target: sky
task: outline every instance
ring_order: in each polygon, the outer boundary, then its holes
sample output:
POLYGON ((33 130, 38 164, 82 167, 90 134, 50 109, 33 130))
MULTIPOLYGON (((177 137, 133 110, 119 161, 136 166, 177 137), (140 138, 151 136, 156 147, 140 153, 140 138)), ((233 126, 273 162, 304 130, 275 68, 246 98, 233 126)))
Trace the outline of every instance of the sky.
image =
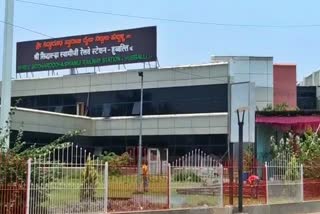
MULTIPOLYGON (((204 24, 193 24, 143 19, 82 12, 41 6, 15 1, 15 9, 14 24, 46 34, 52 37, 58 37, 103 32, 147 26, 157 26, 157 34, 158 58, 161 67, 190 64, 209 63, 211 55, 239 55, 262 56, 274 56, 274 63, 292 63, 297 64, 297 76, 298 80, 320 68, 319 52, 320 48, 319 38, 320 32, 320 16, 318 9, 320 5, 320 1, 316 0, 303 1, 299 0, 273 0, 263 1, 243 0, 239 1, 233 0, 144 0, 44 0, 28 0, 30 1, 91 10, 138 16, 185 20, 203 22, 209 22, 235 24, 264 25, 319 25, 314 27, 291 28, 287 27, 235 27, 204 24)), ((46 39, 47 37, 20 29, 14 28, 14 42, 41 39, 46 39)), ((0 54, 2 57, 3 47, 3 30, 4 24, 0 22, 0 54)), ((4 0, 0 0, 0 21, 4 21, 4 0)))

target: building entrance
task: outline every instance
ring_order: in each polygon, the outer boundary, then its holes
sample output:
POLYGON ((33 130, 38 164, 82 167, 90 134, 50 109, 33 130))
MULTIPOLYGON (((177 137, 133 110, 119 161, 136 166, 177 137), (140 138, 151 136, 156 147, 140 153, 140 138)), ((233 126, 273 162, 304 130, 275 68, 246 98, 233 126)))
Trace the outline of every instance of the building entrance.
POLYGON ((157 174, 166 173, 168 169, 168 156, 169 156, 167 148, 160 148, 162 149, 156 148, 149 148, 148 151, 148 162, 150 173, 155 174, 157 174))
MULTIPOLYGON (((153 174, 166 173, 168 169, 169 153, 169 152, 168 148, 159 148, 153 147, 151 148, 147 147, 143 147, 142 150, 142 161, 147 163, 150 173, 153 174)), ((128 152, 132 159, 134 164, 138 164, 138 148, 137 146, 135 147, 127 147, 126 151, 128 152)))

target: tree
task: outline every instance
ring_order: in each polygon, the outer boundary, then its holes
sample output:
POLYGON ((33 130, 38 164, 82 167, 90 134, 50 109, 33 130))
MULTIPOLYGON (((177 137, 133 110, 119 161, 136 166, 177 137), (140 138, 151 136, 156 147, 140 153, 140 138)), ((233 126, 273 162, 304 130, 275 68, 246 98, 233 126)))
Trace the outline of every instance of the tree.
POLYGON ((82 186, 80 192, 80 201, 82 202, 86 202, 95 201, 96 199, 96 192, 97 184, 98 174, 91 159, 91 158, 90 154, 89 154, 86 162, 84 171, 82 173, 82 182, 83 180, 82 186))
MULTIPOLYGON (((80 131, 75 131, 69 132, 61 137, 60 137, 47 145, 43 146, 38 146, 34 144, 30 147, 26 148, 26 142, 23 141, 23 130, 20 128, 11 148, 6 148, 5 140, 10 134, 11 117, 15 114, 11 111, 8 119, 6 128, 0 130, 1 134, 0 141, 0 187, 0 210, 5 210, 6 213, 12 213, 16 211, 18 207, 24 207, 24 195, 19 190, 25 190, 25 187, 27 179, 27 160, 30 158, 35 159, 41 157, 43 157, 56 150, 68 147, 72 144, 68 140, 82 132, 80 131), (2 193, 8 189, 16 189, 16 192, 11 192, 8 198, 8 193, 2 193)), ((32 189, 31 195, 32 199, 30 200, 40 202, 38 207, 33 206, 29 207, 32 214, 35 209, 44 213, 47 212, 46 208, 43 204, 48 198, 49 190, 44 188, 39 189, 32 189)), ((42 171, 31 169, 31 179, 37 178, 36 180, 32 180, 32 183, 52 182, 56 177, 57 170, 48 170, 42 171)), ((22 213, 24 209, 20 209, 22 213)))
MULTIPOLYGON (((284 160, 288 159, 288 163, 291 168, 295 168, 292 164, 296 165, 303 164, 304 166, 304 174, 306 178, 316 178, 320 177, 319 171, 320 167, 319 160, 320 162, 320 139, 318 133, 312 131, 312 129, 308 129, 302 136, 296 135, 291 132, 287 133, 286 137, 281 139, 279 142, 276 142, 272 136, 271 139, 271 154, 273 159, 284 160)), ((291 171, 288 175, 294 175, 291 171)))
POLYGON ((253 169, 255 163, 254 162, 254 155, 253 148, 252 144, 249 144, 245 150, 244 153, 244 159, 243 157, 244 161, 243 163, 244 165, 244 171, 247 172, 248 172, 253 169))

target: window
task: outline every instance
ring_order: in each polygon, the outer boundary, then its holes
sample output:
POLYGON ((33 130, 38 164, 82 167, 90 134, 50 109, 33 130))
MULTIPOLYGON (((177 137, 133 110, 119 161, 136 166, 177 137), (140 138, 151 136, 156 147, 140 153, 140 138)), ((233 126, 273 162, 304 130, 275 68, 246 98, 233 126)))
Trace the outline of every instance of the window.
POLYGON ((122 103, 114 103, 116 104, 112 104, 111 107, 111 116, 126 116, 127 114, 127 110, 126 106, 127 108, 126 104, 122 103))
POLYGON ((166 149, 161 149, 160 152, 160 157, 161 161, 168 161, 168 148, 164 148, 166 149))
POLYGON ((60 95, 52 95, 48 96, 49 98, 49 106, 60 106, 62 105, 63 97, 60 95))
POLYGON ((100 116, 105 117, 109 117, 110 116, 111 108, 111 104, 103 104, 102 113, 102 115, 100 116))
POLYGON ((42 96, 38 96, 37 99, 37 105, 38 107, 42 107, 46 106, 47 108, 48 104, 48 96, 44 95, 40 95, 42 96))
POLYGON ((314 86, 298 86, 297 89, 297 104, 300 110, 316 110, 317 108, 317 104, 316 87, 314 86))
POLYGON ((63 106, 56 106, 54 110, 54 112, 56 112, 61 113, 63 109, 63 106))
POLYGON ((132 109, 132 115, 139 115, 140 113, 140 100, 139 102, 135 102, 132 109))
POLYGON ((158 149, 150 149, 150 161, 158 161, 159 157, 158 153, 158 149))
MULTIPOLYGON (((159 114, 158 107, 159 104, 156 102, 147 101, 143 103, 143 113, 144 115, 148 115, 159 114)), ((140 101, 139 103, 139 108, 140 106, 140 101)), ((140 113, 140 110, 139 111, 140 113)))
MULTIPOLYGON (((23 107, 48 109, 51 111, 82 115, 88 114, 88 116, 97 117, 122 116, 139 115, 140 111, 140 89, 133 90, 111 91, 101 92, 83 93, 46 95, 22 97, 23 102, 19 106, 23 107), (86 100, 90 100, 90 105, 85 107, 86 100)), ((143 115, 169 114, 184 114, 197 113, 224 112, 228 112, 228 88, 227 84, 218 84, 214 85, 188 86, 181 87, 159 88, 144 89, 143 108, 143 115)), ((301 93, 315 94, 315 89, 302 89, 301 93)), ((311 99, 317 99, 313 95, 311 99)), ((19 99, 17 97, 12 100, 19 99)), ((316 101, 312 101, 314 104, 316 101)))
POLYGON ((76 114, 77 113, 76 108, 76 106, 64 106, 63 109, 63 113, 70 114, 76 114))
POLYGON ((73 94, 64 94, 66 95, 61 95, 63 98, 63 104, 64 106, 69 105, 76 105, 77 100, 75 98, 73 94))

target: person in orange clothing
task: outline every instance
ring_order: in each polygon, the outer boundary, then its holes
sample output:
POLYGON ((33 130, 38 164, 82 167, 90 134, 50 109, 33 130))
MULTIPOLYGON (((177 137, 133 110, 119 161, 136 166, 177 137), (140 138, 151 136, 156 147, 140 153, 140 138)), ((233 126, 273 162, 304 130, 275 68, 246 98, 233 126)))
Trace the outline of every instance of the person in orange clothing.
POLYGON ((143 183, 143 188, 144 192, 148 192, 149 178, 149 173, 147 164, 144 162, 142 167, 143 183))

